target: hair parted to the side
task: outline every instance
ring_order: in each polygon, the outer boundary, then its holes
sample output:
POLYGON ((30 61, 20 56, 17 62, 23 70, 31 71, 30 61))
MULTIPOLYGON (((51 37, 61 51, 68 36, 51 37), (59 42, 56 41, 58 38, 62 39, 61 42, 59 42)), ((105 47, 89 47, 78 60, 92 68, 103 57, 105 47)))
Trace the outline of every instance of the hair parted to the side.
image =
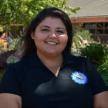
POLYGON ((65 12, 60 9, 53 7, 48 7, 50 8, 46 8, 39 12, 39 13, 31 22, 29 26, 25 35, 24 42, 24 47, 25 47, 24 51, 23 56, 27 55, 34 51, 36 51, 36 47, 34 42, 32 38, 31 39, 31 35, 35 30, 40 23, 47 17, 53 17, 61 19, 61 20, 65 26, 67 31, 68 36, 68 40, 67 45, 63 52, 63 55, 68 54, 70 54, 71 53, 72 39, 73 36, 72 25, 71 21, 69 17, 65 12))

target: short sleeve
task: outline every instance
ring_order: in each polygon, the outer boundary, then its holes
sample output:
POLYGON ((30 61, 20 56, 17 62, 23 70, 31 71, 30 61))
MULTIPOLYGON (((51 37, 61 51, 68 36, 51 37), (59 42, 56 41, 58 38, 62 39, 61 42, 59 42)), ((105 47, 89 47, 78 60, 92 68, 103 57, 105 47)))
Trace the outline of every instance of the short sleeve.
POLYGON ((86 64, 87 63, 86 69, 87 67, 88 72, 87 70, 89 77, 88 75, 90 82, 90 87, 92 91, 92 92, 94 95, 101 92, 106 91, 108 91, 108 87, 105 85, 104 81, 101 76, 99 72, 97 72, 97 70, 95 66, 96 65, 94 65, 89 61, 91 60, 87 60, 86 64))
POLYGON ((15 64, 12 64, 8 65, 5 73, 0 84, 0 93, 11 93, 19 95, 21 95, 21 89, 20 86, 21 88, 20 83, 18 80, 18 77, 17 70, 14 65, 15 64))

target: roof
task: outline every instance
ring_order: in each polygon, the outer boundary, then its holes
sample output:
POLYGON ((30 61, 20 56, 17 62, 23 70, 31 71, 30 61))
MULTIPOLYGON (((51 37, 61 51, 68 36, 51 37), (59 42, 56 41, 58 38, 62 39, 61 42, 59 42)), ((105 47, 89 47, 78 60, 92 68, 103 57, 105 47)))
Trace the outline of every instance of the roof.
POLYGON ((108 0, 68 0, 67 3, 69 6, 76 7, 80 7, 80 8, 79 12, 78 10, 76 14, 73 13, 72 16, 74 17, 78 17, 93 16, 108 16, 108 0))

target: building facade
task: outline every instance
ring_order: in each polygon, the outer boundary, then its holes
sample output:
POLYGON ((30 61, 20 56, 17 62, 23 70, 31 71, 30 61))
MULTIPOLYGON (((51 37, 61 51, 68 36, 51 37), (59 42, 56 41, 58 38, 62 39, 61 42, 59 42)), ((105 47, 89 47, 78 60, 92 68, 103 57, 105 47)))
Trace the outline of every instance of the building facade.
POLYGON ((108 1, 106 0, 94 0, 96 1, 92 0, 68 0, 68 5, 72 6, 73 7, 80 7, 80 9, 76 14, 72 14, 71 17, 71 18, 73 25, 78 26, 84 27, 83 28, 88 30, 92 33, 94 38, 98 41, 99 41, 103 43, 108 43, 108 10, 107 12, 108 8, 108 1))

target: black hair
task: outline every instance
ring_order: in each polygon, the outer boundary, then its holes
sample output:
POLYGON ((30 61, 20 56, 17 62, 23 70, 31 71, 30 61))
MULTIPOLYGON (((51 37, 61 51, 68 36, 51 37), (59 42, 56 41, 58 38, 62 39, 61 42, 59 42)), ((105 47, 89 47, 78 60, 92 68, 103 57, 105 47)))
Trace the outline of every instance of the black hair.
POLYGON ((66 47, 63 52, 63 56, 65 54, 70 54, 71 52, 72 39, 73 35, 72 28, 72 24, 70 19, 66 13, 60 9, 53 7, 48 7, 50 8, 46 8, 39 12, 39 13, 31 22, 29 26, 25 35, 24 44, 25 48, 24 50, 24 54, 22 55, 27 55, 34 51, 36 51, 36 47, 34 42, 32 38, 31 37, 31 33, 33 33, 39 24, 47 17, 53 17, 61 19, 61 20, 65 26, 67 31, 68 37, 68 41, 66 47))

